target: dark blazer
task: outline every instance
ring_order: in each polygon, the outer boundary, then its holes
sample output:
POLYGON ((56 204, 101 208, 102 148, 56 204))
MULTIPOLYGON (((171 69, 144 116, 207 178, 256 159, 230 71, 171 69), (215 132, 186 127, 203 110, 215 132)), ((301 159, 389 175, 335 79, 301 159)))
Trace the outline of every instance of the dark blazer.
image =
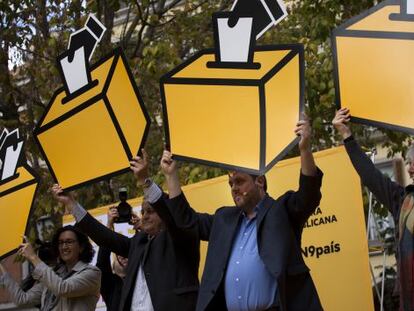
MULTIPOLYGON (((308 268, 303 261, 301 253, 301 237, 303 225, 319 204, 321 197, 320 189, 322 178, 322 172, 318 169, 317 176, 313 177, 301 175, 298 192, 289 191, 275 200, 267 195, 264 200, 264 206, 257 216, 257 233, 259 254, 270 273, 277 279, 278 291, 276 302, 283 311, 323 310, 308 268)), ((241 210, 236 207, 222 207, 213 215, 197 213, 190 207, 184 195, 181 195, 169 201, 169 208, 179 228, 197 225, 201 239, 209 241, 206 262, 198 296, 197 311, 212 310, 227 310, 224 298, 223 283, 227 264, 233 242, 241 217, 241 210)))
POLYGON ((98 252, 96 265, 101 271, 101 285, 100 292, 103 299, 106 305, 108 311, 117 311, 118 309, 122 291, 123 283, 123 279, 112 271, 111 260, 110 261, 111 251, 103 247, 100 247, 98 252))
POLYGON ((399 226, 398 226, 402 205, 408 190, 409 193, 412 187, 405 188, 393 181, 387 176, 382 173, 379 169, 377 169, 371 159, 366 155, 352 135, 344 140, 346 150, 351 161, 362 182, 375 196, 380 203, 387 207, 394 218, 395 223, 396 239, 398 242, 399 238, 399 226))
POLYGON ((168 227, 151 240, 146 233, 137 233, 134 237, 129 238, 112 231, 88 214, 78 223, 79 227, 100 246, 109 249, 113 252, 129 259, 119 306, 120 311, 129 311, 139 266, 142 265, 152 302, 155 311, 169 311, 173 309, 188 311, 195 309, 198 288, 199 246, 199 236, 195 226, 180 228, 176 226, 165 204, 164 196, 154 204, 151 204, 168 227))

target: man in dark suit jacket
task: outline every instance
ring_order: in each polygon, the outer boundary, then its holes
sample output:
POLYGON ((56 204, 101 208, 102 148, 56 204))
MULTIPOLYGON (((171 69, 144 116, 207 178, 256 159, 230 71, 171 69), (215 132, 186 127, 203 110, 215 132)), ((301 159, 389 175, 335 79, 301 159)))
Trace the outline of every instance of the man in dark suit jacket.
POLYGON ((321 196, 320 189, 322 177, 322 172, 316 167, 311 150, 311 132, 309 121, 305 119, 298 122, 295 133, 301 137, 299 144, 301 159, 301 172, 298 192, 289 191, 275 200, 266 193, 267 184, 264 176, 254 176, 241 172, 229 172, 229 183, 236 207, 222 207, 213 215, 197 213, 189 205, 180 187, 176 166, 168 151, 164 151, 161 166, 166 177, 169 190, 169 209, 178 227, 183 228, 197 226, 201 239, 209 241, 206 262, 198 296, 197 311, 212 310, 246 311, 259 310, 281 310, 285 311, 322 310, 315 286, 301 255, 301 237, 303 225, 319 204, 321 196))
POLYGON ((148 179, 148 162, 146 154, 143 150, 144 158, 135 157, 131 164, 131 168, 136 176, 138 184, 144 185, 146 193, 151 204, 143 203, 142 207, 141 232, 129 238, 112 231, 100 223, 88 213, 69 195, 63 195, 60 187, 56 184, 52 189, 58 201, 64 203, 74 216, 80 229, 101 247, 104 247, 121 256, 128 257, 128 265, 121 296, 119 308, 120 311, 140 310, 144 311, 165 311, 178 310, 191 311, 195 309, 198 288, 199 246, 199 238, 196 226, 184 228, 179 228, 175 223, 165 204, 164 195, 151 202, 151 189, 158 186, 148 179))

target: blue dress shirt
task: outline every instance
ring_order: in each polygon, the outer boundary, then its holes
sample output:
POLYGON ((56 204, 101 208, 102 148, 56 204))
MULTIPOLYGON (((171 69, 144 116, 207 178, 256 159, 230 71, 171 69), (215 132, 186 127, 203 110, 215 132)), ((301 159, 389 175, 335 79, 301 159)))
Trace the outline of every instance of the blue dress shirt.
POLYGON ((263 207, 263 199, 255 209, 256 215, 254 218, 250 219, 242 212, 242 219, 235 237, 228 263, 225 278, 225 298, 228 311, 244 311, 263 310, 271 307, 275 299, 277 288, 277 281, 270 273, 265 266, 258 253, 257 234, 257 215, 263 207))

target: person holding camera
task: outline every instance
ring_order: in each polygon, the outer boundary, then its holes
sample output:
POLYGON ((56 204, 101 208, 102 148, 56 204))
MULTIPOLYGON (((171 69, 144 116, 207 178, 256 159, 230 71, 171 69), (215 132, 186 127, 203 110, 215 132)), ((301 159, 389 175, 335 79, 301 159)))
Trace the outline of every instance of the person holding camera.
POLYGON ((87 234, 101 247, 105 247, 117 254, 128 258, 128 264, 123 286, 118 310, 123 311, 169 311, 173 309, 183 311, 194 310, 198 291, 199 244, 198 232, 195 227, 179 228, 175 223, 167 207, 165 195, 158 196, 159 187, 148 178, 148 154, 142 149, 143 157, 134 157, 131 161, 131 169, 136 177, 138 185, 143 186, 146 200, 142 203, 142 216, 140 224, 141 231, 136 233, 134 237, 129 238, 115 232, 102 225, 81 207, 70 194, 63 194, 60 185, 54 185, 52 189, 56 199, 66 205, 67 209, 73 214, 79 227, 87 234), (154 200, 154 188, 157 194, 154 200))
POLYGON ((67 226, 58 229, 53 238, 52 243, 55 252, 60 255, 58 256, 59 263, 55 268, 51 268, 42 261, 35 252, 31 244, 26 241, 20 247, 18 254, 24 257, 31 262, 35 268, 32 274, 37 283, 26 292, 16 283, 0 264, 0 285, 4 285, 10 294, 13 302, 20 306, 23 305, 35 306, 40 304, 40 310, 45 311, 66 311, 70 310, 83 311, 94 311, 99 298, 99 294, 101 279, 101 273, 99 269, 89 264, 93 257, 94 251, 88 237, 72 226, 67 226))

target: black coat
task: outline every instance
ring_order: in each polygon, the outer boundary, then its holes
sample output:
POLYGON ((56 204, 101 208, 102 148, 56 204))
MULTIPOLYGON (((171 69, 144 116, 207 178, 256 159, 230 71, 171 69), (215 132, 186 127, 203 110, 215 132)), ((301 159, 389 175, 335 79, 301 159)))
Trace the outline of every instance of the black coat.
POLYGON ((199 283, 198 278, 199 256, 199 237, 196 227, 177 228, 165 204, 163 197, 154 204, 151 204, 165 223, 167 228, 151 240, 146 233, 137 233, 134 237, 129 238, 110 230, 88 214, 78 223, 79 227, 98 245, 109 249, 113 252, 129 259, 119 306, 119 311, 129 311, 139 266, 142 265, 152 302, 155 311, 169 311, 173 309, 185 311, 195 310, 197 294, 199 283))
POLYGON ((123 283, 123 279, 114 273, 112 271, 111 262, 110 258, 111 252, 110 250, 103 247, 100 247, 98 252, 96 265, 101 271, 101 285, 100 292, 103 299, 106 305, 108 311, 117 311, 118 309, 122 291, 123 283))
MULTIPOLYGON (((301 175, 300 180, 300 186, 297 192, 290 191, 281 196, 276 200, 266 195, 263 207, 257 216, 257 233, 259 254, 265 265, 272 275, 276 278, 278 285, 278 298, 276 302, 283 311, 323 310, 308 268, 303 261, 301 253, 301 237, 303 225, 319 204, 321 197, 320 189, 322 177, 322 172, 318 170, 317 176, 313 177, 301 175)), ((212 310, 226 310, 223 288, 223 282, 226 271, 227 262, 231 251, 234 237, 237 230, 241 215, 241 210, 236 207, 222 207, 213 215, 197 213, 191 209, 183 194, 169 201, 170 209, 177 225, 183 227, 197 225, 201 239, 209 241, 206 262, 198 296, 197 311, 212 310)))

